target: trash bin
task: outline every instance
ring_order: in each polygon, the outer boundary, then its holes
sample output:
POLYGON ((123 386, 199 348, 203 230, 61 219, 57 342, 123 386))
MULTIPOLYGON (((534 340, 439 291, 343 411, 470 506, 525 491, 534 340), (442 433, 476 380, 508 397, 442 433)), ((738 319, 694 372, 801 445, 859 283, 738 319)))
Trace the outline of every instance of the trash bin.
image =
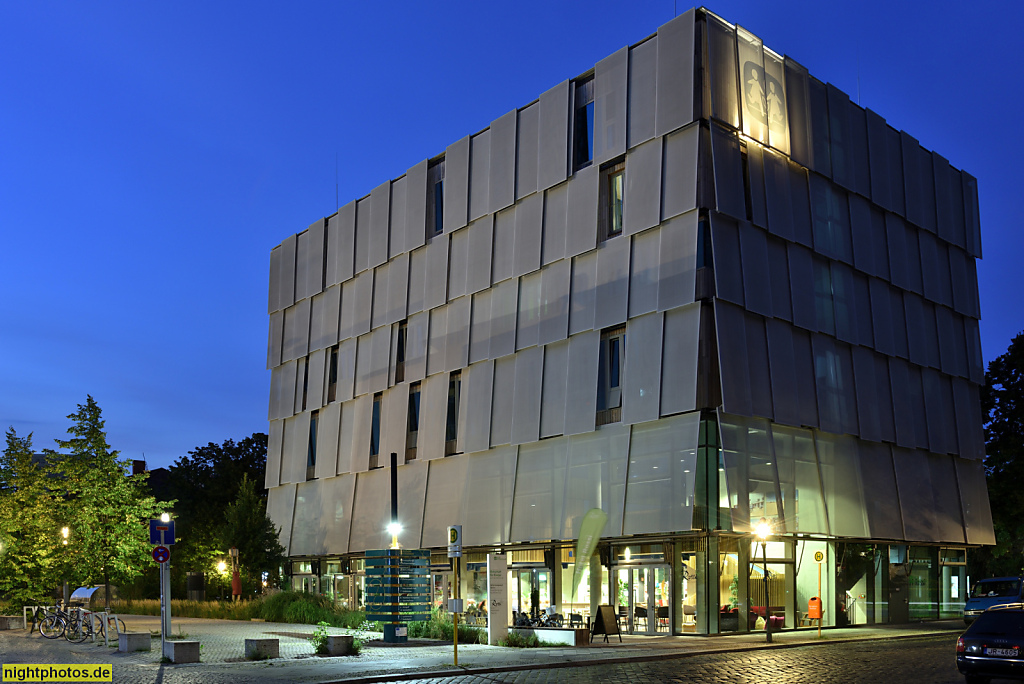
POLYGON ((807 617, 811 619, 822 619, 822 600, 818 597, 813 597, 808 600, 808 606, 807 617))

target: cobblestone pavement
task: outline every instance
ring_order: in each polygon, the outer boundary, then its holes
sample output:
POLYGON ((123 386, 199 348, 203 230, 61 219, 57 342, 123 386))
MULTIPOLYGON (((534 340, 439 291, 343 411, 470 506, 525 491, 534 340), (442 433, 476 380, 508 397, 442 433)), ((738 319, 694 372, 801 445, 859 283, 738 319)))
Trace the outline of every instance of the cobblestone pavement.
MULTIPOLYGON (((952 657, 957 623, 830 630, 825 633, 826 643, 817 642, 815 631, 776 633, 777 648, 765 650, 763 633, 711 638, 675 637, 625 637, 624 641, 579 648, 510 649, 477 645, 460 645, 458 675, 437 679, 436 675, 454 671, 451 643, 421 642, 404 646, 386 646, 370 643, 359 657, 317 658, 305 636, 312 632, 313 626, 183 618, 173 620, 173 632, 202 643, 201 664, 161 664, 159 638, 152 639, 153 651, 125 654, 101 645, 49 641, 22 631, 0 632, 0 663, 57 664, 113 663, 115 683, 166 684, 265 682, 389 681, 498 682, 674 681, 817 682, 960 682, 952 657), (244 638, 279 637, 281 658, 262 662, 244 661, 244 638)), ((158 617, 124 616, 130 631, 158 631, 158 617)))

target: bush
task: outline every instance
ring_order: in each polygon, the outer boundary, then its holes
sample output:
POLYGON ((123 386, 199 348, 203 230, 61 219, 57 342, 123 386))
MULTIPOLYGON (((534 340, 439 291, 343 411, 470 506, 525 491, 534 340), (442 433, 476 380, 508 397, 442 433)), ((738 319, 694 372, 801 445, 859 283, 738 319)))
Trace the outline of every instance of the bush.
MULTIPOLYGON (((381 631, 377 623, 366 623, 365 612, 344 610, 336 607, 328 597, 297 592, 280 592, 266 597, 248 601, 204 601, 172 600, 171 609, 173 617, 188 617, 243 620, 258 618, 271 622, 277 622, 314 625, 323 622, 330 626, 367 631, 381 631)), ((112 611, 123 614, 160 615, 160 601, 150 599, 145 600, 124 600, 112 602, 112 611)))
POLYGON ((565 645, 542 641, 534 633, 526 633, 516 630, 511 630, 504 639, 499 640, 498 646, 517 648, 557 647, 565 645))
POLYGON ((327 653, 327 644, 328 630, 327 632, 328 623, 323 621, 318 623, 317 628, 309 639, 310 644, 313 646, 315 653, 319 654, 323 654, 327 653))
MULTIPOLYGON (((447 614, 442 614, 436 610, 432 612, 430 620, 421 622, 413 622, 408 624, 408 637, 413 638, 423 638, 447 641, 454 641, 454 624, 447 614)), ((482 629, 459 624, 459 643, 487 643, 486 631, 482 629)))

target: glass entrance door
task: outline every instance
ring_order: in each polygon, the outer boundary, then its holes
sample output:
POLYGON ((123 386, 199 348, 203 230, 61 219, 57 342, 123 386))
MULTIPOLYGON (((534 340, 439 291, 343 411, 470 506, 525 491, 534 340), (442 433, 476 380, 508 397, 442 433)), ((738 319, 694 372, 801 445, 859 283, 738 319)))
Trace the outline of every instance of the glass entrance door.
POLYGON ((617 610, 621 630, 633 634, 671 634, 671 612, 670 601, 671 571, 667 564, 626 568, 620 568, 617 573, 617 610))

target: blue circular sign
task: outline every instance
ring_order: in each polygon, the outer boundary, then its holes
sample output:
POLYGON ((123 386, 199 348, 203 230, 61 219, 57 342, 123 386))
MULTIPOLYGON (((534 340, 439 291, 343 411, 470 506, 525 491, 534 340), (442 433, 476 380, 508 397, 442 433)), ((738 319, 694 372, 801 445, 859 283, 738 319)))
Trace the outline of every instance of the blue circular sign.
POLYGON ((159 563, 163 563, 169 560, 170 556, 170 553, 168 548, 164 546, 156 546, 153 550, 152 555, 155 561, 159 563))

